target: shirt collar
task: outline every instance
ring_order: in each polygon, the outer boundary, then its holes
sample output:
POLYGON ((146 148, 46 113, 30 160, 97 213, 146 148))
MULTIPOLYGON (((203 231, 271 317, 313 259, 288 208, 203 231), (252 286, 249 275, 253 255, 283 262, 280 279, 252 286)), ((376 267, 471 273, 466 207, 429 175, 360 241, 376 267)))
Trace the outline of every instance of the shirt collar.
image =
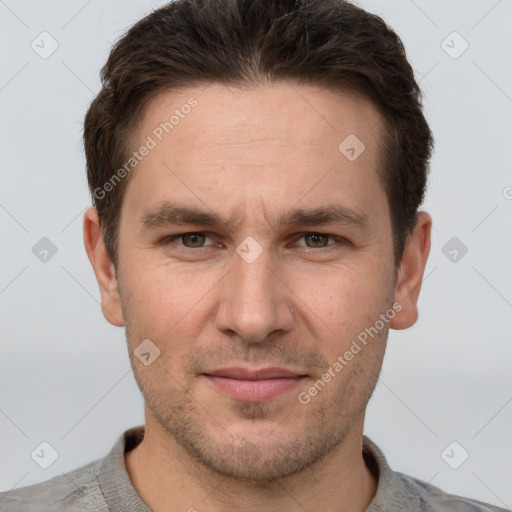
MULTIPOLYGON (((125 465, 125 453, 136 447, 142 441, 144 434, 144 425, 127 429, 118 439, 108 455, 104 458, 99 467, 98 476, 100 486, 110 510, 128 510, 136 512, 150 512, 150 510, 137 493, 131 481, 125 465)), ((368 467, 374 474, 378 482, 377 491, 366 512, 406 512, 419 510, 419 497, 409 491, 400 476, 390 468, 383 453, 375 443, 368 436, 363 436, 363 456, 368 467)))

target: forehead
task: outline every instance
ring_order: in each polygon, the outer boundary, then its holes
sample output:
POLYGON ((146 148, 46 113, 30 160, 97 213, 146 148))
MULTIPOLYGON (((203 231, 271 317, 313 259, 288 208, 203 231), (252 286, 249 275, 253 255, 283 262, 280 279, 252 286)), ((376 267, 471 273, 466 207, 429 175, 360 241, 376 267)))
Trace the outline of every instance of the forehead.
MULTIPOLYGON (((281 136, 281 142, 325 145, 331 139, 338 140, 350 131, 371 145, 381 134, 382 126, 380 114, 369 99, 354 91, 329 89, 319 86, 285 83, 239 88, 216 84, 160 92, 147 104, 135 135, 140 143, 144 136, 153 132, 157 138, 172 134, 177 141, 182 133, 187 139, 187 143, 201 149, 205 146, 204 136, 208 134, 216 144, 232 145, 253 142, 254 135, 281 136), (192 122, 194 133, 187 129, 192 122), (166 128, 159 124, 170 123, 166 128)), ((179 144, 174 149, 179 150, 179 144)))
POLYGON ((197 203, 203 202, 213 209, 226 209, 230 204, 234 216, 239 209, 241 215, 250 207, 263 208, 263 212, 276 205, 291 206, 304 198, 312 205, 319 206, 327 196, 341 196, 349 206, 362 211, 384 199, 382 185, 378 175, 380 171, 380 145, 382 126, 380 115, 369 100, 350 91, 334 91, 321 87, 283 83, 247 88, 228 87, 218 84, 161 92, 148 104, 141 119, 132 144, 135 150, 149 143, 153 147, 137 165, 126 194, 134 207, 165 201, 171 195, 197 203))

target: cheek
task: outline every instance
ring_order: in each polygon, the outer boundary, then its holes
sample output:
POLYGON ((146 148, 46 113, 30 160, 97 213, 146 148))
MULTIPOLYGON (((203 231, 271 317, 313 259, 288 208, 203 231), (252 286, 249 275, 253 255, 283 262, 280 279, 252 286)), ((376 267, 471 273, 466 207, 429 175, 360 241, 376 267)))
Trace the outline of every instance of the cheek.
POLYGON ((294 289, 299 297, 298 306, 309 321, 310 325, 317 326, 318 330, 318 336, 327 352, 338 352, 348 343, 367 327, 373 325, 388 306, 390 291, 389 283, 385 283, 378 278, 379 272, 362 272, 340 267, 322 276, 318 275, 313 279, 306 279, 296 275, 294 289))
POLYGON ((122 295, 126 298, 125 305, 127 322, 131 323, 133 335, 146 337, 155 342, 163 352, 179 353, 189 347, 191 342, 197 338, 208 317, 209 293, 214 293, 215 284, 220 280, 216 272, 200 273, 190 267, 190 271, 174 268, 169 265, 156 265, 151 267, 140 262, 131 266, 134 271, 125 273, 123 277, 122 295))

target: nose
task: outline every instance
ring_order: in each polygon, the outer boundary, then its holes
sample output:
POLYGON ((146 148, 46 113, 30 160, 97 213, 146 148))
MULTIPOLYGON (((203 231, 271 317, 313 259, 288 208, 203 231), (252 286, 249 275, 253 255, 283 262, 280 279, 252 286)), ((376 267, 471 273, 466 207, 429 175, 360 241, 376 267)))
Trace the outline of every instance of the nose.
POLYGON ((291 305, 292 291, 288 288, 284 274, 280 274, 277 266, 272 264, 272 257, 267 247, 254 261, 248 262, 235 253, 233 266, 222 281, 220 293, 220 303, 217 309, 216 324, 219 330, 233 337, 239 336, 246 343, 264 342, 273 331, 291 331, 294 320, 291 305))

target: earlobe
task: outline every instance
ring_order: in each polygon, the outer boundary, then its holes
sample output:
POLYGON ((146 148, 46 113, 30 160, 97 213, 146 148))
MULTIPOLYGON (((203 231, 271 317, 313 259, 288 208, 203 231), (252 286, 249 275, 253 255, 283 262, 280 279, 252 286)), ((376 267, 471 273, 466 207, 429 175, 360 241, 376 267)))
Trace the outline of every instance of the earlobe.
POLYGON ((101 305, 103 314, 107 321, 113 325, 121 327, 125 324, 122 310, 115 268, 106 248, 100 228, 98 213, 95 208, 89 207, 84 214, 83 231, 85 249, 94 271, 99 286, 101 297, 101 305))
POLYGON ((431 236, 432 220, 429 214, 425 212, 418 212, 416 224, 414 229, 407 241, 402 258, 400 268, 398 272, 395 290, 394 301, 402 306, 401 311, 395 316, 390 325, 394 329, 405 329, 411 326, 417 321, 418 315, 417 303, 431 244, 431 236))

